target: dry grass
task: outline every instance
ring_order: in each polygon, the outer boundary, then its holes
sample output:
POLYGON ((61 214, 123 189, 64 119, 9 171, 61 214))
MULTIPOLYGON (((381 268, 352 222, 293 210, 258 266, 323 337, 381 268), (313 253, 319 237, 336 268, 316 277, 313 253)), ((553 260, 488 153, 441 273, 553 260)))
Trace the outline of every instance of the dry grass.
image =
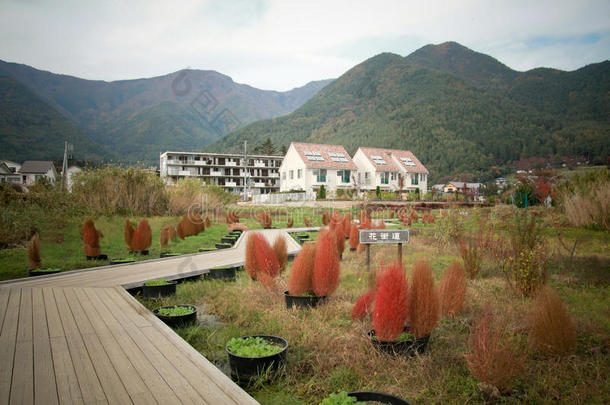
POLYGON ((610 230, 610 181, 601 181, 596 183, 592 183, 590 189, 585 191, 577 191, 573 194, 568 195, 564 195, 563 200, 564 209, 571 224, 578 227, 585 226, 593 226, 599 229, 610 230))

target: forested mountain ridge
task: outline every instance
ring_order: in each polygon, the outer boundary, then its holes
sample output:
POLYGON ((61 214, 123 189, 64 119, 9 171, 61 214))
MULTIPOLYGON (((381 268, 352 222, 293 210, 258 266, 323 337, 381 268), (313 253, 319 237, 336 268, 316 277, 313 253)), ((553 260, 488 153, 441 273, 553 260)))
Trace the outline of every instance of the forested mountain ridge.
POLYGON ((246 139, 256 144, 268 136, 276 145, 286 145, 293 141, 343 144, 351 154, 360 146, 390 147, 412 150, 432 172, 434 177, 463 173, 485 173, 492 166, 531 156, 582 155, 592 159, 604 160, 610 150, 610 111, 608 107, 610 63, 606 61, 571 72, 543 69, 521 72, 514 71, 489 56, 477 53, 454 42, 423 48, 406 57, 388 53, 377 55, 354 67, 321 91, 296 111, 286 116, 251 124, 210 145, 214 150, 234 150, 246 139))
MULTIPOLYGON (((114 158, 129 163, 138 161, 157 163, 159 152, 169 149, 198 150, 232 130, 257 120, 286 114, 297 108, 332 80, 313 81, 302 87, 285 92, 260 90, 244 84, 235 83, 230 77, 214 71, 184 70, 163 76, 141 79, 109 82, 83 79, 43 71, 24 65, 0 61, 0 76, 7 76, 22 84, 31 93, 63 116, 83 134, 103 147, 99 154, 105 158, 114 158), (112 155, 106 151, 116 151, 112 155)), ((0 146, 5 136, 12 130, 0 133, 0 146)), ((20 159, 12 155, 5 158, 20 159)), ((44 150, 36 151, 44 156, 44 150)), ((53 160, 57 156, 47 156, 53 160)))

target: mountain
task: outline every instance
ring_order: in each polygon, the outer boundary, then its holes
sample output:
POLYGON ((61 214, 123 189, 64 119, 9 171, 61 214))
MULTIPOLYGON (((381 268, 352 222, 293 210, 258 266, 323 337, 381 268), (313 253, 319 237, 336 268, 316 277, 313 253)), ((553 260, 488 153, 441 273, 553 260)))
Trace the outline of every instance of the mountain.
POLYGON ((63 155, 65 141, 72 143, 79 152, 79 156, 88 160, 100 159, 104 153, 101 146, 79 132, 77 128, 53 108, 24 86, 12 78, 5 76, 0 76, 0 142, 0 148, 3 158, 7 158, 21 162, 25 160, 59 160, 63 155))
POLYGON ((606 61, 571 72, 548 69, 536 69, 526 72, 514 71, 491 57, 471 50, 456 43, 447 43, 439 45, 429 45, 405 57, 389 53, 377 55, 356 66, 327 86, 296 111, 286 116, 257 122, 235 131, 211 145, 210 149, 221 151, 235 148, 245 140, 255 144, 268 137, 277 145, 287 145, 292 141, 343 144, 351 154, 360 146, 388 147, 412 150, 431 171, 433 180, 445 175, 456 175, 464 172, 486 174, 493 165, 504 165, 512 161, 533 156, 582 155, 594 160, 605 161, 610 151, 610 63, 606 61))
MULTIPOLYGON (((89 80, 37 70, 29 66, 0 61, 0 75, 11 77, 62 115, 82 133, 108 150, 113 151, 119 161, 157 163, 159 152, 171 149, 197 150, 218 139, 235 129, 254 121, 287 114, 300 106, 332 80, 312 82, 302 87, 285 92, 259 90, 247 85, 235 83, 230 77, 214 71, 184 70, 167 75, 153 78, 110 82, 89 80)), ((0 132, 0 142, 4 137, 4 132, 0 132)), ((103 153, 104 157, 109 157, 108 153, 103 153)))

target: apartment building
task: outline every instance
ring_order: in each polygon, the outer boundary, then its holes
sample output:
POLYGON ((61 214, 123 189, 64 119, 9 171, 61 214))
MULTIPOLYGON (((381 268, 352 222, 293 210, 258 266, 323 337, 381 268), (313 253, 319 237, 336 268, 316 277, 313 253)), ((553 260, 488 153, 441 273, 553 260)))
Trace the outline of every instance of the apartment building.
POLYGON ((283 161, 283 156, 259 155, 248 155, 245 163, 243 154, 229 154, 202 152, 167 151, 160 154, 160 176, 168 182, 172 182, 182 178, 200 178, 207 184, 213 184, 223 187, 225 191, 242 194, 246 183, 249 195, 265 194, 278 191, 280 187, 279 180, 279 169, 283 161))
POLYGON ((318 191, 323 184, 327 192, 333 193, 340 189, 351 189, 355 186, 351 177, 358 169, 343 146, 337 145, 302 143, 292 142, 289 147, 280 169, 281 179, 280 191, 301 190, 309 193, 318 191))

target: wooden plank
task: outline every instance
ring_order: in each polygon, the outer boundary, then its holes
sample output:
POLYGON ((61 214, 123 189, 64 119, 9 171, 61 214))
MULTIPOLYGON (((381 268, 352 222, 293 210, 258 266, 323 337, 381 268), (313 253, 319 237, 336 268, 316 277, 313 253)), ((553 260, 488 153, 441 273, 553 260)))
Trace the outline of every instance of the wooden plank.
POLYGON ((9 402, 13 370, 18 324, 21 295, 21 290, 17 289, 11 289, 5 317, 0 335, 0 363, 3 367, 0 367, 0 404, 5 404, 9 402))
POLYGON ((4 321, 4 319, 8 305, 9 298, 10 294, 10 289, 6 288, 0 288, 0 331, 2 330, 2 326, 4 321))
POLYGON ((42 289, 45 308, 53 361, 53 365, 57 388, 57 393, 60 403, 69 404, 79 404, 83 403, 81 392, 73 365, 67 342, 64 335, 63 328, 56 304, 53 290, 49 288, 42 289))
MULTIPOLYGON (((153 327, 143 328, 143 332, 149 336, 149 340, 161 351, 165 353, 166 357, 175 360, 176 367, 191 376, 205 375, 207 379, 199 379, 195 386, 202 390, 202 395, 208 395, 213 392, 222 392, 222 396, 213 400, 228 402, 226 400, 231 399, 238 404, 259 404, 255 400, 238 386, 191 346, 148 310, 143 314, 149 319, 153 327), (184 362, 185 358, 189 362, 184 362)), ((122 296, 126 303, 134 308, 137 313, 143 313, 140 309, 145 308, 122 288, 116 287, 115 291, 122 296)))
POLYGON ((75 291, 82 308, 91 322, 93 328, 115 369, 129 396, 134 403, 144 405, 158 403, 150 392, 137 372, 117 342, 92 303, 91 296, 87 295, 84 290, 79 288, 75 291))
POLYGON ((72 312, 76 324, 84 343, 96 373, 108 402, 120 404, 127 404, 132 402, 124 386, 97 335, 94 333, 94 329, 82 308, 73 288, 64 288, 64 293, 68 304, 72 312))
POLYGON ((125 315, 124 310, 129 311, 129 307, 120 302, 114 302, 108 294, 109 289, 97 289, 96 292, 105 306, 120 323, 125 329, 128 334, 170 387, 177 397, 184 403, 203 404, 209 403, 199 395, 191 384, 185 379, 180 370, 176 369, 169 360, 160 353, 149 341, 139 328, 134 325, 130 318, 125 315))
POLYGON ((32 338, 33 334, 32 315, 32 291, 29 289, 22 289, 19 312, 19 323, 17 333, 10 397, 12 403, 19 403, 30 404, 34 402, 34 386, 33 382, 34 378, 33 365, 33 343, 32 338))
POLYGON ((153 364, 149 362, 145 355, 128 334, 116 318, 107 310, 105 305, 99 297, 96 289, 87 288, 85 290, 92 303, 97 310, 100 317, 111 332, 120 347, 126 355, 132 365, 144 382, 157 401, 161 404, 172 403, 170 404, 181 402, 175 395, 169 386, 155 368, 153 364))
POLYGON ((32 289, 33 330, 34 358, 34 399, 36 404, 58 404, 58 396, 52 356, 51 351, 51 345, 48 328, 44 300, 41 288, 32 289))
POLYGON ((82 397, 85 403, 102 403, 107 402, 105 394, 94 368, 88 353, 84 342, 78 330, 76 323, 64 294, 63 288, 54 288, 53 290, 57 307, 63 327, 70 354, 79 385, 82 397))

